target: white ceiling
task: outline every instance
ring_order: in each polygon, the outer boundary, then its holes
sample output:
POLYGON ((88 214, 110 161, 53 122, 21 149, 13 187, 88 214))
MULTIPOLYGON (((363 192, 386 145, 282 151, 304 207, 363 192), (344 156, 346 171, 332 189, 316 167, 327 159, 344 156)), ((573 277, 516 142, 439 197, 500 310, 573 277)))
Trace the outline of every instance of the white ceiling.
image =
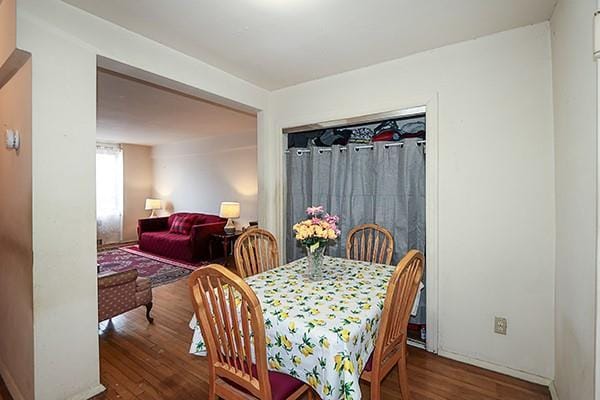
POLYGON ((97 129, 97 139, 101 141, 149 145, 153 145, 192 140, 202 137, 225 135, 234 135, 256 134, 256 116, 247 114, 154 85, 113 73, 99 70, 98 74, 97 129))
POLYGON ((208 63, 267 89, 275 89, 413 54, 419 52, 513 28, 549 20, 556 0, 193 0, 63 0, 91 13, 208 63))

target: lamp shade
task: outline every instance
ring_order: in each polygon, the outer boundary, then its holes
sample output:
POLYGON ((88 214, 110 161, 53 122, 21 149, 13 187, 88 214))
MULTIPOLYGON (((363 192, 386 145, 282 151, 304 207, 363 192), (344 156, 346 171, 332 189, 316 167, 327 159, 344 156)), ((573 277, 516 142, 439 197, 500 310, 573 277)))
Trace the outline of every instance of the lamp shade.
POLYGON ((235 219, 240 217, 240 203, 236 202, 222 202, 220 206, 220 217, 224 218, 235 219))
POLYGON ((148 198, 145 201, 145 210, 158 210, 162 208, 160 199, 148 198))

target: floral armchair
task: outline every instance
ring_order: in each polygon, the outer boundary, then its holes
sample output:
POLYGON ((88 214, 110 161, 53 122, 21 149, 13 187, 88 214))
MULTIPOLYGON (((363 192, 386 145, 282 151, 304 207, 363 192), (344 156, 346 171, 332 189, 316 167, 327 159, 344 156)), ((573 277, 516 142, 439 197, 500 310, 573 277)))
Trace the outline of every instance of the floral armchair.
POLYGON ((102 273, 98 275, 98 322, 103 321, 144 305, 146 306, 146 317, 151 324, 153 320, 150 314, 152 307, 152 289, 150 279, 138 277, 137 269, 127 270, 128 271, 102 273))

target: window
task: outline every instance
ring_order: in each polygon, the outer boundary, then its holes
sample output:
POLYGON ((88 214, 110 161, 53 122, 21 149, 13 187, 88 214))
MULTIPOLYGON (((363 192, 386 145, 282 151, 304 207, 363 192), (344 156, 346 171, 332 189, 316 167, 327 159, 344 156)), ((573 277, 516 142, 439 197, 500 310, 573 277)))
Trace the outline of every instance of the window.
POLYGON ((104 144, 97 144, 96 151, 96 200, 97 230, 98 238, 104 244, 108 243, 119 242, 122 238, 123 183, 123 165, 122 150, 120 145, 104 144))

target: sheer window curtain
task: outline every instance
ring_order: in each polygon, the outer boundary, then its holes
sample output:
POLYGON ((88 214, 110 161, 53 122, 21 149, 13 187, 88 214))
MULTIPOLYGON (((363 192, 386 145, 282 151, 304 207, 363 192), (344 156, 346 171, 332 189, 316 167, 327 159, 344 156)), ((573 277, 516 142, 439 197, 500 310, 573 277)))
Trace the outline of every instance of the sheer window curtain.
POLYGON ((97 237, 104 244, 122 241, 123 188, 123 163, 122 150, 120 145, 107 144, 97 144, 96 149, 96 204, 97 226, 97 237))

